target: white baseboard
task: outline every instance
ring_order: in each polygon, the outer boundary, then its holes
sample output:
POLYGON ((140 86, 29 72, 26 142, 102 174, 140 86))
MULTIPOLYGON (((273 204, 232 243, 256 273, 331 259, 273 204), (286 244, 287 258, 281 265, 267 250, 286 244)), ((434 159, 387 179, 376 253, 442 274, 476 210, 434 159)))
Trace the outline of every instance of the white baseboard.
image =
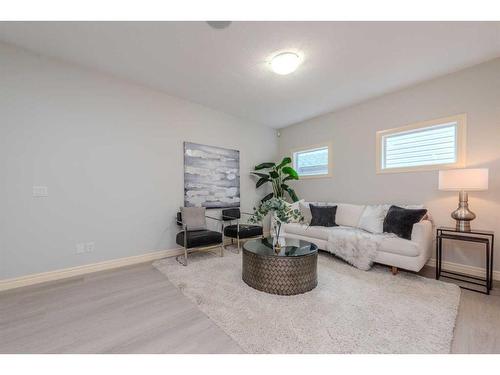
MULTIPOLYGON (((0 291, 3 291, 36 284, 58 280, 71 277, 79 276, 95 272, 113 269, 136 264, 148 262, 167 257, 177 256, 183 254, 183 248, 172 248, 174 249, 161 250, 144 254, 122 258, 115 259, 96 263, 68 268, 24 276, 8 279, 0 280, 0 291)), ((264 232, 266 236, 270 232, 264 232)))
POLYGON ((73 277, 100 271, 108 270, 136 264, 148 262, 163 258, 182 254, 182 248, 173 248, 175 249, 161 250, 140 255, 116 259, 85 265, 68 268, 41 273, 28 275, 4 280, 0 280, 0 291, 2 291, 31 285, 73 277))
MULTIPOLYGON (((28 275, 4 280, 0 280, 0 291, 4 291, 21 287, 83 275, 95 272, 113 269, 136 264, 148 262, 167 257, 176 256, 182 254, 182 248, 175 248, 173 249, 161 250, 140 255, 121 258, 90 264, 41 273, 28 275)), ((470 266, 449 262, 443 262, 443 268, 447 269, 454 272, 458 272, 480 277, 484 277, 485 272, 484 268, 470 266)), ((500 271, 493 271, 493 280, 500 280, 500 271)), ((426 264, 434 268, 436 263, 435 259, 430 259, 426 264)))
MULTIPOLYGON (((8 279, 0 280, 0 291, 8 290, 31 285, 58 280, 71 277, 79 276, 95 272, 113 269, 136 264, 148 262, 167 257, 177 256, 183 254, 183 248, 172 248, 174 249, 161 250, 144 254, 111 260, 85 265, 29 275, 8 279)), ((264 235, 269 235, 269 232, 265 231, 264 235)))
MULTIPOLYGON (((485 268, 478 267, 465 265, 451 262, 442 262, 442 268, 450 271, 455 272, 467 274, 478 277, 485 277, 485 268)), ((500 280, 500 271, 495 271, 494 269, 493 274, 493 280, 500 280)), ((437 266, 436 265, 436 260, 433 258, 428 261, 426 265, 433 267, 437 266)))

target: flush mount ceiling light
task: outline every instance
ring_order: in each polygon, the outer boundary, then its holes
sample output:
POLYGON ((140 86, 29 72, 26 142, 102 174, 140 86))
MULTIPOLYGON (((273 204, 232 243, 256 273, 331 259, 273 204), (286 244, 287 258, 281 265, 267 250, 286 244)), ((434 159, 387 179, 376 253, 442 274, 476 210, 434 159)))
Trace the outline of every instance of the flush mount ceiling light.
POLYGON ((295 71, 301 63, 302 61, 301 57, 297 53, 291 52, 283 52, 276 55, 271 59, 270 64, 272 71, 276 73, 276 74, 285 75, 289 74, 295 71))

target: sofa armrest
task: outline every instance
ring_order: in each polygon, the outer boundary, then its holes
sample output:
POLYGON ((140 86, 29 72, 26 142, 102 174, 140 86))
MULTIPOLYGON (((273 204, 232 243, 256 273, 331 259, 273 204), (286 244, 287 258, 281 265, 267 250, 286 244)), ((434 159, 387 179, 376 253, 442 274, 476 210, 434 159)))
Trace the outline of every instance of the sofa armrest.
POLYGON ((423 251, 426 258, 431 256, 432 245, 433 227, 431 220, 423 220, 413 225, 411 237, 411 241, 417 242, 423 251))

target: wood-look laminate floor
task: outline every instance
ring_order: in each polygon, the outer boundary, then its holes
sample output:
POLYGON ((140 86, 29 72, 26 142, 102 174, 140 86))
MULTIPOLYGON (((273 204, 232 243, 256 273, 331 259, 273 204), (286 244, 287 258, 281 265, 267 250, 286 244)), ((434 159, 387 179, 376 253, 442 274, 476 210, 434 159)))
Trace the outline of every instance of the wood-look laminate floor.
MULTIPOLYGON (((496 354, 500 353, 500 282, 494 282, 494 289, 487 295, 467 290, 462 289, 458 314, 454 332, 454 337, 452 345, 452 353, 469 354, 467 353, 496 354)), ((426 267, 419 273, 423 276, 433 278, 435 277, 435 268, 426 267)), ((443 278, 442 280, 448 282, 453 282, 453 280, 443 278)))
POLYGON ((204 314, 158 271, 148 263, 116 270, 97 273, 43 285, 27 287, 0 293, 0 353, 243 353, 239 346, 204 314))
MULTIPOLYGON (((242 353, 241 348, 203 313, 158 271, 148 263, 115 270, 97 273, 36 286, 27 287, 0 293, 0 353, 242 353)), ((463 290, 455 331, 452 353, 500 353, 500 287, 497 283, 492 295, 488 296, 463 290)), ((433 269, 424 269, 420 274, 433 277, 433 269)))

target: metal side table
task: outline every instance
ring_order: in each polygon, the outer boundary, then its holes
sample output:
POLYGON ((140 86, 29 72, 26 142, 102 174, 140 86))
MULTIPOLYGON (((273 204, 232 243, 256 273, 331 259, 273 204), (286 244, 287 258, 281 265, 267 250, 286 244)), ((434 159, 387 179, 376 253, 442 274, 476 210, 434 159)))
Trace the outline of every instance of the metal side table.
POLYGON ((467 232, 459 231, 455 228, 445 227, 438 227, 436 235, 436 279, 443 277, 478 286, 486 290, 480 290, 472 287, 460 286, 461 288, 489 295, 492 288, 493 272, 494 231, 474 230, 467 232), (480 243, 485 245, 486 261, 486 276, 485 278, 444 270, 442 268, 442 242, 447 239, 452 240, 480 243))

